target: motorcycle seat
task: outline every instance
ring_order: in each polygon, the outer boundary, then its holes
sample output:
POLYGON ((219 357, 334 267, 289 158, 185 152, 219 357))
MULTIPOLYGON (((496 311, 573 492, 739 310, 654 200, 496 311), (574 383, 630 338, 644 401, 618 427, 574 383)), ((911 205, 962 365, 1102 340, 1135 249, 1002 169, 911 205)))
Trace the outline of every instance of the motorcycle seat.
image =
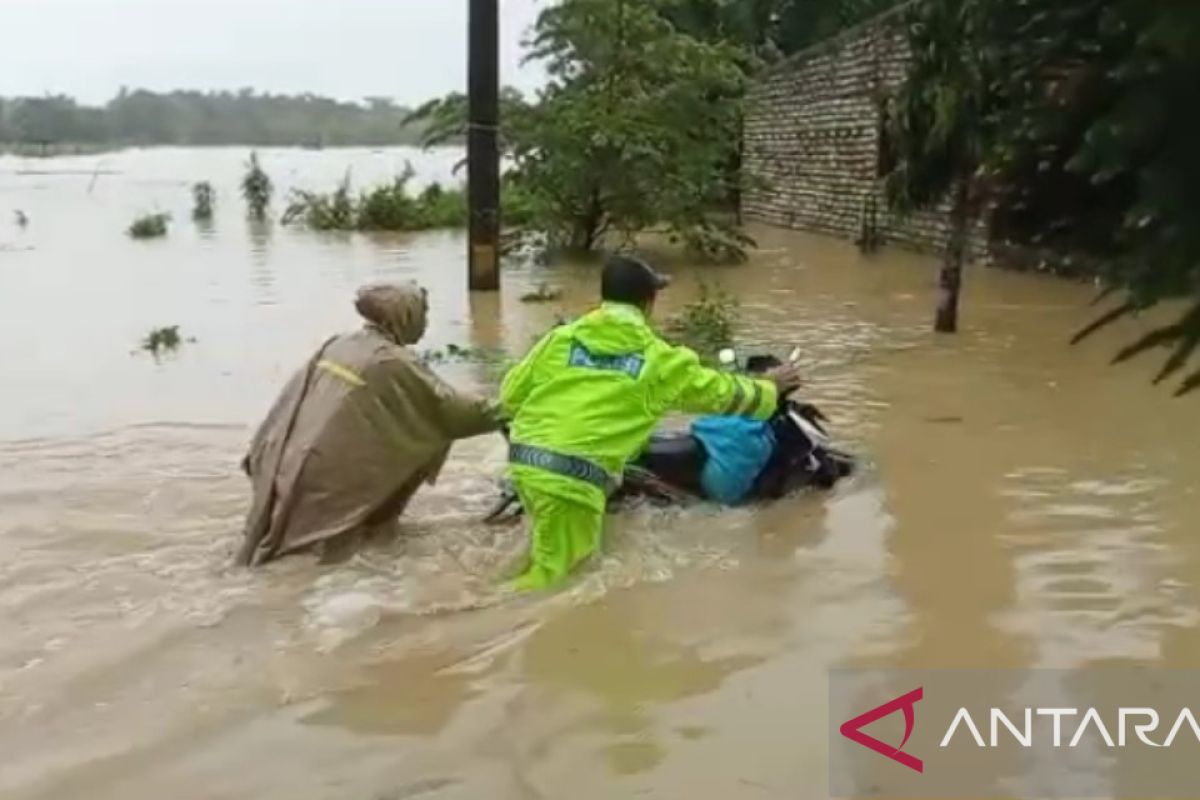
POLYGON ((702 444, 688 432, 662 433, 653 435, 646 450, 636 462, 637 465, 652 472, 660 478, 671 484, 697 494, 701 493, 701 474, 708 456, 702 444))

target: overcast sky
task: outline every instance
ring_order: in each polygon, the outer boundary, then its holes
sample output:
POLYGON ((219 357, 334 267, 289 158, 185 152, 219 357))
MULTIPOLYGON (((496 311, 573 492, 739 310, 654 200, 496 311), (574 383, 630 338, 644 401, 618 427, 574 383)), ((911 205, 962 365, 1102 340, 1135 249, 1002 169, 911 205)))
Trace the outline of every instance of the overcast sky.
MULTIPOLYGON (((247 86, 279 93, 311 92, 351 100, 369 96, 389 96, 409 105, 454 90, 465 90, 466 26, 468 0, 0 0, 0 96, 65 93, 91 104, 107 101, 122 85, 155 89, 236 89, 247 86)), ((519 67, 521 39, 547 0, 501 0, 502 81, 529 90, 541 81, 537 67, 519 67)))

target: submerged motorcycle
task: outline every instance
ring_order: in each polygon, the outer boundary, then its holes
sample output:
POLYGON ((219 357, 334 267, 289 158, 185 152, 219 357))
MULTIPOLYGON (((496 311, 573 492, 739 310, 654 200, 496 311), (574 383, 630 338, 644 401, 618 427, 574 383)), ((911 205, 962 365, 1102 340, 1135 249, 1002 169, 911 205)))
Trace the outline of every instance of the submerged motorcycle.
MULTIPOLYGON (((829 421, 816 406, 783 397, 768 423, 774 436, 774 446, 769 459, 754 481, 747 502, 776 500, 804 488, 827 490, 853 473, 856 463, 852 455, 835 447, 825 427, 829 421)), ((691 431, 654 433, 644 452, 627 466, 620 486, 610 498, 610 504, 633 498, 644 498, 658 503, 680 504, 707 500, 701 478, 709 455, 703 443, 691 431)), ((518 497, 511 487, 505 486, 500 499, 484 520, 490 523, 508 522, 522 513, 518 497)), ((763 373, 781 364, 780 360, 768 354, 748 358, 743 369, 748 374, 763 373)), ((731 367, 736 365, 736 355, 727 349, 721 353, 721 362, 731 367)))

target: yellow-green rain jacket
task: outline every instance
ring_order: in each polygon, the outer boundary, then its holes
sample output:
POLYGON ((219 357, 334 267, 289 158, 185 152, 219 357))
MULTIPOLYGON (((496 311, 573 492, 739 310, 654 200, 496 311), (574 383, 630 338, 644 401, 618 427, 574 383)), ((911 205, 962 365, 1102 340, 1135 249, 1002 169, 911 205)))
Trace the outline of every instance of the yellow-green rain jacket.
MULTIPOLYGON (((581 459, 601 469, 615 487, 628 462, 643 450, 658 421, 669 412, 744 415, 765 421, 777 407, 777 390, 772 382, 748 378, 704 367, 693 350, 670 345, 657 336, 637 307, 607 302, 578 320, 550 331, 506 376, 501 389, 501 409, 511 422, 510 441, 514 446, 581 459)), ((511 463, 511 475, 524 487, 576 501, 603 513, 607 493, 592 483, 524 463, 511 463)))

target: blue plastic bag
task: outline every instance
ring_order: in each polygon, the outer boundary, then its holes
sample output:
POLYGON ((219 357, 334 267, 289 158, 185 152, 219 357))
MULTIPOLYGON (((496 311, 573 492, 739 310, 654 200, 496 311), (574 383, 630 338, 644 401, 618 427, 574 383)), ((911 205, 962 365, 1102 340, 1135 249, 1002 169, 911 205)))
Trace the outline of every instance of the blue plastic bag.
POLYGON ((708 416, 697 419, 692 426, 692 434, 703 444, 708 456, 701 477, 702 488, 708 498, 726 505, 737 505, 745 499, 750 492, 756 479, 768 462, 775 448, 775 437, 769 423, 734 416, 708 416))

